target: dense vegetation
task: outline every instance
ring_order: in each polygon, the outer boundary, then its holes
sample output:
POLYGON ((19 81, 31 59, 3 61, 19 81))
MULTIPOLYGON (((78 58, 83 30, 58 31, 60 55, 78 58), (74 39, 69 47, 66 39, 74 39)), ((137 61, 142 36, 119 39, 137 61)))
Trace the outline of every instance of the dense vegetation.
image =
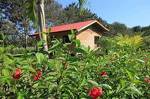
MULTIPOLYGON (((53 99, 62 98, 74 98, 72 99, 88 98, 93 97, 91 98, 95 99, 100 96, 103 99, 119 99, 121 98, 126 99, 130 98, 135 99, 139 98, 142 99, 149 99, 150 97, 150 52, 147 50, 143 50, 143 38, 139 35, 131 37, 129 36, 121 36, 121 35, 113 38, 109 38, 105 37, 100 40, 101 44, 103 41, 103 47, 97 51, 93 51, 80 45, 80 42, 77 40, 72 40, 72 44, 76 46, 73 50, 69 50, 68 44, 63 44, 61 40, 53 40, 53 46, 49 50, 53 55, 52 59, 48 59, 48 56, 39 50, 38 52, 24 52, 23 56, 14 56, 8 52, 9 47, 1 47, 0 50, 0 84, 0 97, 5 99, 6 97, 13 98, 19 97, 19 99, 26 98, 49 98, 53 99), (71 55, 72 51, 77 54, 71 55)), ((41 48, 39 45, 39 49, 41 48)))

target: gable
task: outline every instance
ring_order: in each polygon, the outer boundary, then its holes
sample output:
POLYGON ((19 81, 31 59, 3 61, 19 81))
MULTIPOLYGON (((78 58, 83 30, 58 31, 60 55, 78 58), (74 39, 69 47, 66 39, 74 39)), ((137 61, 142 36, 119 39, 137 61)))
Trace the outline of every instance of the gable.
POLYGON ((85 30, 80 32, 80 33, 76 35, 76 39, 80 40, 81 44, 87 47, 90 47, 92 49, 96 48, 97 46, 95 43, 95 37, 101 37, 101 33, 96 33, 98 32, 91 30, 93 29, 87 29, 85 30))

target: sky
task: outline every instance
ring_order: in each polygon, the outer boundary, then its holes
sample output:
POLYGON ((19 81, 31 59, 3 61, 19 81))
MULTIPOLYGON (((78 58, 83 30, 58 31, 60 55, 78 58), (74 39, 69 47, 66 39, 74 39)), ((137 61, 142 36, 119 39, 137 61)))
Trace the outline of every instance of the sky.
MULTIPOLYGON (((118 22, 126 24, 129 27, 137 26, 138 25, 142 26, 146 26, 150 25, 150 0, 87 0, 86 7, 90 9, 91 11, 95 13, 100 17, 105 20, 109 23, 118 22)), ((63 5, 63 7, 64 7, 73 2, 77 2, 79 0, 57 0, 59 3, 63 5)))

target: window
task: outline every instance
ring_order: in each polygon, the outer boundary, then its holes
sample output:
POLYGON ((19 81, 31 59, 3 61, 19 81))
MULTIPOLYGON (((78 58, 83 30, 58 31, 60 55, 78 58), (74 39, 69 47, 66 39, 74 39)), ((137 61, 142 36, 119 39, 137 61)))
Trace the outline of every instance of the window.
POLYGON ((98 36, 94 36, 94 44, 98 44, 100 37, 98 36))
POLYGON ((50 38, 50 40, 55 40, 56 37, 53 35, 51 35, 50 38))
POLYGON ((72 41, 70 41, 68 36, 66 35, 64 36, 63 37, 63 43, 70 43, 72 41))

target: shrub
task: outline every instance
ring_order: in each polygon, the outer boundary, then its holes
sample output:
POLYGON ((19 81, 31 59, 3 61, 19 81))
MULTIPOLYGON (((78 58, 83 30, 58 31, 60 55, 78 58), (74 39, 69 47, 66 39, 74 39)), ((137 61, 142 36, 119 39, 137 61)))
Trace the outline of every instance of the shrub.
POLYGON ((49 50, 49 52, 53 53, 53 59, 48 59, 47 55, 41 52, 26 54, 20 57, 15 57, 8 53, 5 48, 0 48, 0 98, 20 98, 18 99, 27 98, 48 98, 52 99, 63 98, 79 99, 84 98, 95 98, 95 99, 99 97, 103 99, 126 99, 130 98, 134 99, 141 98, 150 99, 150 86, 149 82, 150 72, 150 54, 148 51, 142 50, 139 48, 130 52, 130 46, 119 46, 116 40, 112 41, 114 44, 108 51, 107 55, 99 56, 94 54, 94 51, 88 49, 80 46, 79 42, 74 40, 72 43, 76 46, 73 50, 78 55, 72 56, 69 51, 68 44, 62 44, 62 42, 58 40, 53 41, 53 46, 49 50))

